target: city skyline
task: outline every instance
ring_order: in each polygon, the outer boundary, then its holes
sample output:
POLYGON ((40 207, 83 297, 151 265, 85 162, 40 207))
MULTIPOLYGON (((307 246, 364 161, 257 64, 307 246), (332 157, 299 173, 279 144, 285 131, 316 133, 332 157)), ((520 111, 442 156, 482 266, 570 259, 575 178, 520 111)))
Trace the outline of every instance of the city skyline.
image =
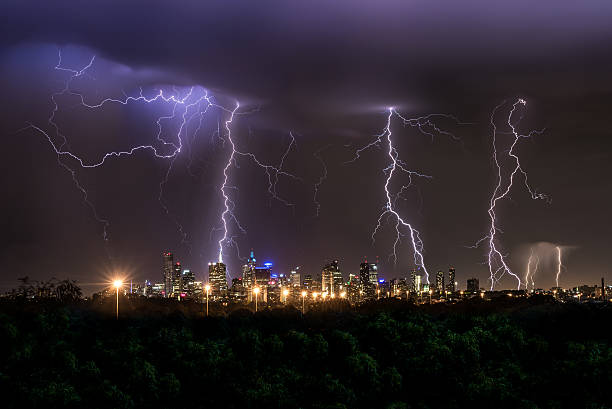
POLYGON ((390 277, 408 274, 415 264, 426 269, 432 283, 437 270, 452 266, 488 287, 488 277, 502 275, 495 288, 511 288, 533 277, 546 288, 612 280, 609 255, 611 183, 609 100, 611 60, 607 45, 612 38, 608 17, 612 9, 589 1, 559 10, 526 2, 493 7, 481 0, 461 7, 444 1, 444 10, 463 18, 478 8, 482 20, 452 19, 434 34, 430 29, 441 24, 438 5, 429 4, 417 9, 391 1, 357 8, 350 16, 344 16, 344 0, 332 5, 285 6, 273 9, 243 2, 239 19, 231 7, 219 4, 211 10, 193 1, 181 9, 159 3, 143 11, 137 4, 122 5, 125 18, 116 20, 117 31, 101 35, 94 27, 106 27, 104 5, 94 1, 91 14, 72 18, 67 3, 32 11, 15 2, 1 14, 0 64, 4 87, 2 132, 7 153, 0 178, 5 190, 2 254, 6 261, 0 287, 8 290, 18 277, 68 277, 87 284, 113 272, 124 271, 144 280, 158 271, 159 249, 170 248, 183 263, 202 275, 210 262, 223 261, 232 277, 238 275, 250 247, 257 243, 258 253, 286 270, 296 264, 315 272, 327 261, 379 256, 381 270, 390 277), (147 19, 196 30, 174 30, 160 36, 154 25, 141 23, 147 19), (542 29, 537 39, 527 33, 532 24, 542 29), (342 17, 342 30, 334 21, 342 17))

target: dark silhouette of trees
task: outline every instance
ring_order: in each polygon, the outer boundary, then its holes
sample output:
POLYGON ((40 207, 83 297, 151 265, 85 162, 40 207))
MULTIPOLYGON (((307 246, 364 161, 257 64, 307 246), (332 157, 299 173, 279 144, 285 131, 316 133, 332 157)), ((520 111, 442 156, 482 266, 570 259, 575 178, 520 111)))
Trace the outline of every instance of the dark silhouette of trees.
MULTIPOLYGON (((294 308, 269 310, 258 313, 237 309, 227 316, 202 317, 198 305, 160 300, 121 299, 127 312, 117 322, 112 304, 99 301, 68 302, 80 298, 80 291, 73 281, 53 281, 54 303, 22 302, 21 298, 0 298, 0 339, 4 348, 0 358, 0 385, 4 407, 129 408, 143 407, 244 408, 373 408, 397 409, 420 408, 612 408, 612 327, 603 324, 611 323, 612 309, 608 304, 581 305, 514 302, 458 304, 455 309, 444 307, 426 309, 387 301, 341 312, 321 309, 303 315, 294 308)), ((38 288, 51 288, 50 283, 36 284, 24 279, 15 293, 31 298, 38 288)))

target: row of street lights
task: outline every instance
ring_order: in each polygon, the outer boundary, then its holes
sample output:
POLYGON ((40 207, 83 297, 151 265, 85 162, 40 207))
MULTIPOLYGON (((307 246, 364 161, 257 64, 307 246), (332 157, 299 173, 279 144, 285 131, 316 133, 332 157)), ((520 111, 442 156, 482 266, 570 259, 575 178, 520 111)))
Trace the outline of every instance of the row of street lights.
MULTIPOLYGON (((123 285, 123 281, 118 279, 113 281, 113 286, 116 290, 116 318, 118 321, 119 315, 119 290, 123 285)), ((206 316, 210 315, 209 314, 209 296, 211 287, 208 283, 204 288, 206 296, 206 316)), ((259 311, 258 310, 258 295, 261 291, 259 287, 255 287, 252 291, 255 296, 255 312, 259 311)), ((302 302, 302 312, 304 315, 305 309, 305 299, 308 294, 306 290, 301 292, 302 302)), ((287 302, 290 291, 286 288, 281 292, 284 298, 284 302, 287 302)), ((323 301, 327 298, 328 294, 326 292, 320 293, 320 294, 323 301)), ((313 300, 317 300, 319 293, 314 291, 312 294, 313 300)), ((346 296, 346 292, 340 292, 340 298, 344 299, 346 296)), ((332 293, 330 296, 331 299, 335 298, 335 294, 332 293)))

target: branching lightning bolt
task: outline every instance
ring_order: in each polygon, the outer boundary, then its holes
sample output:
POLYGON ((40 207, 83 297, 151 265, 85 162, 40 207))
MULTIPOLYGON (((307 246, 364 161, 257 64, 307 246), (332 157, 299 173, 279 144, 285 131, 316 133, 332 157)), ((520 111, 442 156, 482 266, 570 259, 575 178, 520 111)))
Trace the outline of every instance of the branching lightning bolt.
POLYGON ((498 150, 498 140, 497 136, 499 132, 495 123, 495 113, 507 102, 504 101, 495 107, 489 120, 493 129, 492 141, 493 159, 496 170, 496 184, 489 201, 488 215, 490 220, 489 233, 477 242, 473 247, 477 247, 484 242, 488 242, 487 262, 490 274, 491 291, 503 275, 507 274, 517 279, 517 289, 521 289, 521 278, 511 270, 506 260, 506 255, 502 253, 497 244, 497 233, 501 233, 495 211, 498 203, 508 196, 513 186, 515 176, 519 173, 523 176, 524 183, 532 199, 549 200, 547 196, 532 189, 528 181, 527 174, 524 170, 515 151, 516 146, 521 138, 529 138, 536 134, 540 134, 544 131, 532 131, 526 135, 520 135, 516 129, 522 118, 522 113, 519 119, 513 122, 513 117, 519 106, 524 107, 527 102, 520 98, 513 103, 508 115, 506 122, 509 128, 512 139, 507 155, 513 163, 509 176, 503 177, 503 166, 500 162, 500 154, 498 150))
MULTIPOLYGON (((258 108, 238 114, 239 103, 231 110, 216 103, 205 88, 193 86, 183 97, 175 87, 172 94, 168 94, 159 88, 153 96, 145 97, 143 89, 135 96, 124 95, 124 99, 114 98, 107 98, 95 103, 89 103, 84 95, 72 89, 73 81, 82 76, 93 66, 95 55, 86 66, 78 70, 62 66, 61 48, 58 52, 58 63, 53 69, 71 74, 62 89, 51 96, 53 107, 47 123, 54 131, 52 135, 40 127, 30 122, 24 129, 32 129, 43 135, 57 155, 58 163, 70 173, 76 187, 82 192, 85 202, 91 209, 96 220, 104 225, 104 240, 108 239, 107 229, 110 223, 105 219, 100 217, 93 203, 89 200, 87 191, 78 180, 76 170, 65 163, 66 159, 75 161, 83 169, 96 168, 105 164, 108 159, 130 156, 140 151, 150 151, 156 158, 170 161, 159 185, 159 201, 165 213, 172 217, 184 241, 187 235, 176 218, 171 215, 163 199, 163 191, 178 156, 182 151, 185 143, 192 143, 201 128, 203 119, 211 107, 215 108, 229 116, 224 125, 226 136, 224 140, 220 128, 218 134, 219 139, 225 146, 226 138, 231 146, 231 152, 223 171, 223 180, 220 189, 223 200, 223 210, 220 217, 224 236, 219 240, 219 260, 222 261, 223 243, 236 244, 229 232, 229 220, 233 221, 241 232, 245 232, 233 212, 235 206, 227 191, 237 188, 228 184, 231 166, 236 164, 236 157, 240 156, 248 158, 265 171, 268 177, 270 196, 287 205, 293 205, 277 194, 277 184, 281 175, 297 180, 301 179, 281 169, 295 142, 293 134, 289 133, 291 140, 289 146, 282 156, 278 167, 263 163, 252 153, 238 150, 231 133, 231 125, 236 115, 245 115, 258 110, 258 108), (100 159, 89 161, 72 152, 68 147, 68 141, 55 120, 56 115, 60 108, 56 98, 62 95, 68 95, 78 98, 80 105, 88 109, 99 109, 108 104, 152 103, 159 102, 168 104, 172 109, 171 114, 158 117, 156 121, 157 128, 156 143, 134 146, 126 150, 106 152, 100 159), (163 134, 165 121, 174 121, 177 117, 180 122, 173 140, 166 140, 163 134), (189 138, 187 129, 193 120, 197 120, 197 126, 189 138)), ((188 168, 192 161, 190 148, 188 168)))
POLYGON ((391 257, 396 263, 398 249, 403 237, 409 236, 413 253, 415 265, 421 268, 425 274, 425 280, 429 284, 429 277, 424 258, 424 246, 419 232, 399 214, 395 206, 397 199, 401 197, 402 193, 412 185, 414 176, 429 179, 433 177, 407 168, 407 164, 400 159, 398 152, 394 146, 392 136, 391 123, 394 116, 398 117, 402 122, 404 126, 416 127, 422 133, 433 138, 435 133, 451 136, 453 140, 460 140, 449 132, 442 130, 434 124, 433 119, 437 117, 449 118, 459 123, 454 116, 443 114, 432 114, 412 119, 407 119, 400 114, 391 106, 388 110, 386 126, 380 134, 375 135, 375 139, 355 151, 354 158, 344 163, 352 163, 360 158, 361 153, 373 147, 380 148, 386 139, 387 153, 390 161, 388 166, 382 170, 386 177, 384 187, 386 201, 382 211, 379 216, 371 237, 374 243, 377 232, 381 229, 384 220, 390 219, 394 220, 395 236, 391 257), (407 175, 407 184, 402 185, 399 191, 393 195, 391 191, 390 184, 395 172, 401 172, 407 175))

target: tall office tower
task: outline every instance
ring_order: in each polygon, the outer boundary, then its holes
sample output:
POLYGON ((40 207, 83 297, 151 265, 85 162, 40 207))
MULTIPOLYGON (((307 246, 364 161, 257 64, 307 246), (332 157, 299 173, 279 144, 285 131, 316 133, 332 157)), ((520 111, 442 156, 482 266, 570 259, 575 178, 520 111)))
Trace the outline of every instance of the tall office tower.
POLYGON ((248 291, 252 289, 255 283, 255 275, 256 261, 253 250, 251 249, 250 255, 248 259, 246 264, 242 266, 243 275, 242 284, 244 288, 248 291))
POLYGON ((174 265, 173 267, 172 278, 172 296, 175 297, 179 296, 182 292, 182 284, 181 267, 181 263, 177 261, 174 265))
POLYGON ((304 283, 303 281, 304 289, 311 291, 309 290, 313 290, 312 285, 313 279, 311 274, 306 274, 304 277, 304 283))
POLYGON ((216 263, 209 263, 209 283, 211 287, 211 295, 216 298, 222 297, 226 295, 228 288, 227 280, 226 275, 226 265, 220 261, 216 263))
POLYGON ((414 292, 418 293, 418 292, 422 291, 422 275, 419 273, 418 273, 414 275, 413 286, 414 292))
POLYGON ((299 270, 299 266, 290 272, 290 283, 291 287, 295 288, 299 288, 298 289, 302 287, 301 279, 301 275, 299 270))
POLYGON ((339 268, 338 264, 338 260, 335 260, 323 267, 322 271, 321 280, 321 291, 330 294, 335 294, 339 293, 343 285, 343 281, 342 274, 339 268))
POLYGON ((411 273, 411 283, 412 291, 413 293, 417 293, 421 291, 422 289, 422 274, 415 269, 413 269, 411 273))
POLYGON ((438 271, 436 275, 436 291, 441 294, 444 292, 444 272, 442 271, 438 271))
POLYGON ((479 279, 477 278, 471 278, 467 280, 467 291, 470 292, 475 293, 479 292, 480 289, 479 284, 479 279))
POLYGON ((163 290, 165 297, 170 297, 172 290, 172 276, 174 264, 173 259, 173 253, 169 252, 162 253, 163 263, 163 267, 162 265, 163 271, 162 275, 164 286, 163 290))
POLYGON ((362 263, 360 265, 359 278, 360 276, 360 282, 362 289, 368 288, 369 284, 369 269, 370 265, 367 263, 367 259, 362 263))
POLYGON ((378 284, 378 268, 377 263, 369 263, 369 275, 368 279, 370 283, 371 284, 375 286, 378 284))
POLYGON ((182 273, 181 280, 181 294, 185 294, 186 297, 194 297, 196 288, 195 285, 195 273, 185 268, 182 273))
POLYGON ((449 280, 447 286, 447 291, 451 292, 451 293, 456 291, 455 270, 452 266, 449 270, 448 274, 449 280))

